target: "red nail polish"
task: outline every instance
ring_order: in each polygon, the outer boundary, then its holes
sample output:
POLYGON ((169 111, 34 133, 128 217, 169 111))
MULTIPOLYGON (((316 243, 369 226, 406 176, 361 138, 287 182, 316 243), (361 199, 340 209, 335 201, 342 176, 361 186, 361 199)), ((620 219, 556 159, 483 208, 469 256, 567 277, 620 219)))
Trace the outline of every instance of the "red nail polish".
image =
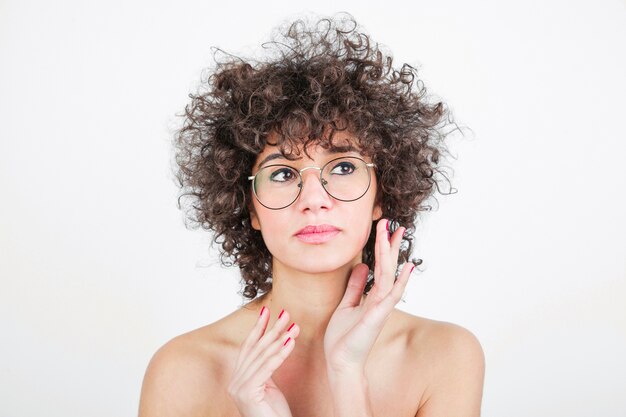
POLYGON ((284 309, 282 309, 282 310, 278 317, 280 319, 282 316, 284 312, 284 309))
POLYGON ((387 219, 386 224, 386 229, 389 233, 389 219, 387 219))
POLYGON ((289 337, 286 341, 283 346, 287 346, 286 345, 291 339, 291 337, 289 337))
POLYGON ((411 268, 410 273, 412 273, 413 269, 414 271, 415 266, 414 264, 411 268))
POLYGON ((264 305, 261 311, 259 316, 262 316, 266 308, 264 305))
POLYGON ((290 327, 289 327, 287 331, 289 331, 294 327, 295 323, 292 323, 290 327))

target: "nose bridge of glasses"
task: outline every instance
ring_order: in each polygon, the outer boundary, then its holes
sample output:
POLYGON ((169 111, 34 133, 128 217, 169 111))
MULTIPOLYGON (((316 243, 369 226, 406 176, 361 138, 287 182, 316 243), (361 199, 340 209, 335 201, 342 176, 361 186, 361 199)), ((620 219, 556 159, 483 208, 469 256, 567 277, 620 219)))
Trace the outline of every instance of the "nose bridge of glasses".
POLYGON ((304 173, 305 171, 310 169, 314 169, 319 171, 319 174, 317 175, 316 176, 323 186, 325 185, 326 181, 326 180, 321 177, 322 170, 323 169, 317 166, 308 166, 303 168, 299 171, 301 178, 302 183, 304 183, 304 173))
POLYGON ((302 168, 299 172, 301 176, 303 174, 303 172, 309 169, 316 169, 320 171, 321 173, 322 168, 315 166, 309 166, 302 168))

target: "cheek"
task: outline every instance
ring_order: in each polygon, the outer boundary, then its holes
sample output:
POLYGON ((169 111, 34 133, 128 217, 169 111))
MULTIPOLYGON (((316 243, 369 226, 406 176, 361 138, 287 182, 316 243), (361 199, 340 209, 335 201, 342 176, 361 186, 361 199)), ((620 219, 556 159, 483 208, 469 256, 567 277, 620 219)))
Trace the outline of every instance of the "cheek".
POLYGON ((373 208, 373 202, 368 202, 367 204, 359 205, 350 215, 351 220, 350 225, 350 229, 355 231, 353 236, 358 242, 358 244, 361 248, 365 246, 369 238, 375 223, 372 223, 373 208), (354 216, 354 213, 362 213, 363 215, 354 216))
POLYGON ((272 216, 273 213, 261 213, 262 222, 257 215, 256 223, 259 225, 260 234, 261 233, 266 246, 272 255, 279 253, 286 240, 284 224, 284 216, 272 216))
POLYGON ((359 235, 360 245, 363 248, 366 244, 370 236, 372 229, 373 228, 371 219, 367 218, 365 218, 363 224, 358 229, 362 231, 360 237, 359 235))

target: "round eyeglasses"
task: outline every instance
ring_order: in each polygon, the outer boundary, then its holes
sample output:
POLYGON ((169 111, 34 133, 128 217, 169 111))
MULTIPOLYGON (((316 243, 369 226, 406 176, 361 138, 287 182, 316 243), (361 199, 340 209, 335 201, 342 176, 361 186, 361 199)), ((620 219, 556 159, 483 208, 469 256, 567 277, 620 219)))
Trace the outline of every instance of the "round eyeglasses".
POLYGON ((277 210, 287 207, 295 202, 299 196, 303 187, 302 172, 308 169, 320 169, 320 181, 324 189, 329 195, 337 200, 347 202, 356 200, 364 196, 370 187, 371 181, 370 168, 374 168, 375 164, 366 162, 360 158, 348 156, 336 158, 329 161, 321 168, 314 166, 305 167, 298 171, 289 165, 275 164, 262 167, 255 175, 247 177, 252 183, 253 193, 260 204, 269 209, 277 210))

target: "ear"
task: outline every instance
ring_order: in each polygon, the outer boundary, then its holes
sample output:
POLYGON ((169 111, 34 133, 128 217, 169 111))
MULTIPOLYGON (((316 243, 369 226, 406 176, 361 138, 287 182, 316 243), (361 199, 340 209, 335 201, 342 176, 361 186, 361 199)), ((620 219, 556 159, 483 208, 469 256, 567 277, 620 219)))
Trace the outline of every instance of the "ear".
POLYGON ((253 207, 249 207, 249 211, 251 224, 252 228, 258 231, 262 230, 261 229, 260 223, 257 215, 253 207))

